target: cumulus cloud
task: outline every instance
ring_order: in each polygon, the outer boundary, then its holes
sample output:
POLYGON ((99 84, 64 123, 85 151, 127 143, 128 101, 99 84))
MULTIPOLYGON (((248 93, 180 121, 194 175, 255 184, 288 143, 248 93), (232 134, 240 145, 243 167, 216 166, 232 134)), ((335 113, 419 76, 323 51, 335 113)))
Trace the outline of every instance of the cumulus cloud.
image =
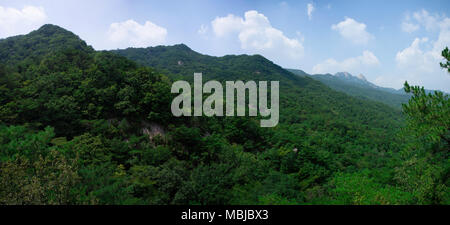
POLYGON ((307 5, 307 9, 308 19, 310 20, 312 19, 312 15, 315 9, 313 4, 312 3, 308 3, 307 5))
POLYGON ((404 32, 411 33, 418 30, 420 27, 419 25, 408 22, 403 22, 402 25, 402 29, 404 32))
POLYGON ((135 21, 130 19, 126 21, 117 23, 112 23, 109 28, 108 34, 109 38, 109 41, 113 44, 115 48, 138 47, 145 47, 163 44, 165 42, 167 34, 167 30, 163 27, 157 25, 149 21, 146 21, 145 24, 140 24, 135 21))
POLYGON ((277 62, 286 65, 289 60, 291 65, 294 65, 295 61, 303 57, 304 52, 304 48, 301 42, 296 39, 286 37, 283 32, 273 27, 267 17, 256 11, 253 10, 245 12, 244 18, 230 14, 225 17, 218 17, 211 22, 214 34, 218 37, 222 37, 236 34, 242 49, 246 50, 252 53, 256 53, 261 54, 277 62))
POLYGON ((245 22, 241 17, 236 16, 232 14, 230 14, 225 17, 218 17, 211 22, 215 35, 219 37, 222 37, 229 34, 243 30, 245 22))
POLYGON ((413 13, 413 17, 418 23, 422 25, 428 30, 432 30, 438 28, 438 23, 439 25, 438 19, 439 21, 439 16, 437 15, 430 15, 427 10, 421 9, 423 10, 413 13))
POLYGON ((373 35, 372 35, 366 31, 366 26, 364 23, 360 23, 353 19, 348 17, 343 21, 337 24, 331 26, 332 30, 338 31, 342 37, 351 41, 356 44, 366 44, 370 41, 369 40, 373 38, 373 35))
POLYGON ((26 6, 21 9, 12 8, 8 8, 0 6, 0 38, 21 34, 24 34, 38 28, 46 22, 47 16, 44 9, 45 8, 33 6, 26 6))
POLYGON ((361 56, 354 57, 348 58, 342 61, 338 61, 332 58, 328 59, 323 62, 318 64, 313 67, 313 73, 334 73, 343 71, 347 71, 353 73, 358 73, 366 68, 376 66, 380 64, 378 59, 371 51, 365 50, 361 56))
POLYGON ((424 43, 428 42, 428 38, 416 38, 409 47, 406 48, 401 51, 397 52, 396 56, 396 60, 397 64, 400 68, 407 68, 414 67, 424 72, 431 72, 435 69, 432 68, 437 66, 433 63, 434 57, 431 51, 425 51, 427 52, 422 51, 420 45, 424 43))
POLYGON ((450 46, 450 18, 444 18, 439 24, 439 28, 440 30, 438 38, 434 43, 433 46, 433 52, 438 53, 440 58, 441 55, 440 54, 443 48, 447 46, 450 46))
POLYGON ((441 55, 441 51, 447 46, 450 46, 450 18, 435 16, 431 16, 426 10, 422 10, 413 14, 413 18, 423 27, 428 30, 438 30, 439 34, 437 40, 431 40, 425 37, 419 38, 420 37, 415 38, 409 46, 397 52, 395 59, 397 64, 397 67, 401 72, 403 79, 413 83, 419 83, 429 88, 437 87, 445 91, 450 91, 450 76, 443 70, 439 66, 439 62, 444 61, 441 55))
POLYGON ((429 39, 425 37, 423 38, 415 38, 411 45, 404 49, 396 53, 396 61, 398 66, 404 68, 412 68, 419 69, 422 71, 433 71, 433 70, 441 59, 441 52, 443 48, 450 45, 450 18, 445 18, 436 24, 440 28, 438 39, 430 42, 429 39), (429 42, 431 47, 427 48, 424 44, 429 42))
POLYGON ((422 10, 412 13, 406 13, 405 17, 403 20, 402 25, 402 29, 404 32, 411 33, 418 30, 422 27, 426 29, 428 31, 438 30, 439 28, 439 24, 441 19, 446 19, 442 16, 440 16, 436 14, 432 15, 427 11, 423 9, 422 10))

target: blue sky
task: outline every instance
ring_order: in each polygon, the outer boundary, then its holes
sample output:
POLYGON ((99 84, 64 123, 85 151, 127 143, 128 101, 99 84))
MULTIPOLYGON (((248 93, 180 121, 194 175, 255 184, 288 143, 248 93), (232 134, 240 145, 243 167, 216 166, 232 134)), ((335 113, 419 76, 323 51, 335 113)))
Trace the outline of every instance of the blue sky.
POLYGON ((450 76, 440 69, 438 64, 441 60, 440 52, 444 46, 450 46, 450 0, 414 1, 365 1, 358 0, 277 1, 236 0, 218 1, 197 0, 193 1, 154 1, 96 0, 84 1, 36 0, 32 1, 10 0, 1 0, 0 5, 0 38, 27 33, 43 24, 48 23, 59 25, 74 32, 96 49, 113 49, 131 46, 140 47, 185 43, 194 50, 204 54, 219 56, 230 54, 261 54, 283 67, 301 69, 309 73, 334 73, 347 70, 355 75, 362 73, 369 81, 381 86, 400 88, 405 80, 413 84, 424 86, 428 89, 439 89, 450 93, 450 76))

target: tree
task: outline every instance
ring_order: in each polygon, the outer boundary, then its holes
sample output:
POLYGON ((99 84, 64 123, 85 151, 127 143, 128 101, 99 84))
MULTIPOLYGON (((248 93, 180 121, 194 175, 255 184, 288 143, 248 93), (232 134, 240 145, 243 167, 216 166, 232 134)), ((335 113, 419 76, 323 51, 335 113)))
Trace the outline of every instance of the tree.
POLYGON ((446 68, 450 74, 450 52, 447 46, 442 52, 442 56, 445 58, 447 62, 442 63, 441 61, 440 65, 442 68, 446 68))
MULTIPOLYGON (((403 149, 400 151, 402 163, 396 170, 395 180, 402 186, 404 190, 413 193, 416 203, 421 204, 448 204, 450 199, 448 183, 449 173, 449 168, 448 159, 450 147, 450 102, 447 94, 437 91, 433 93, 426 93, 423 87, 415 86, 411 86, 405 81, 404 88, 405 92, 413 94, 408 103, 403 105, 403 110, 406 116, 407 125, 402 134, 403 149)), ((442 51, 442 55, 447 61, 445 64, 441 63, 441 67, 447 68, 450 74, 449 61, 450 57, 448 47, 442 51)))
POLYGON ((12 161, 0 164, 0 204, 75 204, 79 203, 80 197, 75 189, 76 185, 80 182, 80 178, 77 172, 77 159, 71 160, 66 159, 61 153, 55 150, 51 150, 49 154, 45 157, 39 154, 39 158, 33 162, 21 156, 12 161))

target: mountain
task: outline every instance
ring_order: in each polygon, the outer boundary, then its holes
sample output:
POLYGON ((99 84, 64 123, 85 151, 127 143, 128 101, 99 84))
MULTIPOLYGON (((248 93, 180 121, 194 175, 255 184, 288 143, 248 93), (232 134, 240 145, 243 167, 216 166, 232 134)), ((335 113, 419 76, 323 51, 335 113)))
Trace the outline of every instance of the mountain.
POLYGON ((93 52, 94 50, 92 47, 87 45, 85 41, 81 40, 78 36, 71 32, 54 25, 46 24, 41 27, 37 30, 26 35, 22 35, 11 37, 4 39, 0 39, 0 62, 6 65, 13 66, 11 65, 37 63, 41 61, 45 56, 54 54, 55 53, 64 50, 72 49, 87 52, 93 52))
MULTIPOLYGON (((142 72, 134 62, 122 57, 106 52, 98 52, 88 45, 76 35, 69 31, 58 26, 48 24, 26 35, 21 35, 0 40, 0 95, 1 99, 0 114, 0 123, 13 124, 27 123, 31 127, 43 128, 48 125, 55 128, 56 134, 70 138, 80 134, 85 130, 85 122, 90 120, 105 119, 126 118, 130 122, 137 118, 134 122, 150 119, 150 116, 142 113, 142 108, 146 107, 146 114, 150 113, 159 120, 168 115, 169 109, 161 106, 159 101, 152 101, 152 106, 148 106, 148 100, 142 100, 143 94, 142 89, 149 80, 160 85, 161 90, 165 88, 168 93, 156 93, 165 104, 169 104, 167 98, 170 94, 168 83, 161 80, 169 80, 159 76, 148 70, 149 74, 141 75, 142 72), (136 78, 140 76, 140 83, 130 80, 136 78), (134 91, 128 91, 131 87, 134 91)), ((147 95, 153 92, 150 87, 146 92, 147 95)))
MULTIPOLYGON (((173 204, 215 205, 234 204, 415 204, 420 197, 412 196, 404 182, 404 174, 417 174, 403 169, 399 155, 403 142, 399 142, 396 134, 405 122, 400 111, 375 101, 353 97, 330 88, 309 76, 299 76, 286 70, 260 55, 231 55, 215 57, 197 53, 185 45, 133 48, 111 51, 95 51, 76 35, 60 27, 47 25, 29 34, 0 40, 0 171, 0 204, 154 204, 158 205, 173 204), (174 117, 169 107, 175 95, 170 93, 171 85, 177 79, 192 81, 193 72, 202 72, 205 80, 275 80, 280 82, 280 124, 273 128, 260 128, 258 117, 174 117)), ((406 141, 405 146, 416 146, 406 141)))
POLYGON ((364 99, 369 99, 375 101, 381 102, 395 108, 400 109, 402 103, 407 103, 410 97, 409 95, 402 90, 397 90, 389 88, 380 87, 370 82, 361 74, 354 76, 347 72, 339 72, 334 75, 328 74, 318 74, 310 75, 303 72, 298 72, 298 70, 290 70, 292 69, 288 70, 300 76, 308 76, 314 79, 323 83, 333 89, 337 91, 343 92, 349 95, 364 99))
MULTIPOLYGON (((282 122, 289 123, 301 122, 308 118, 320 118, 324 120, 335 118, 342 118, 349 121, 357 119, 369 124, 377 123, 383 121, 382 117, 400 119, 395 115, 396 111, 376 102, 361 100, 330 89, 311 77, 299 77, 259 55, 228 55, 221 57, 216 57, 200 54, 183 44, 171 46, 161 46, 145 48, 130 48, 122 50, 114 50, 110 52, 124 56, 142 65, 152 67, 163 71, 170 76, 176 79, 192 80, 194 72, 202 72, 205 80, 217 80, 221 81, 232 80, 271 80, 280 81, 280 118, 282 122)), ((385 126, 379 124, 376 126, 385 126)))
POLYGON ((367 81, 363 74, 359 74, 358 76, 354 76, 351 74, 347 72, 339 72, 334 75, 335 77, 340 79, 341 80, 346 81, 350 83, 362 85, 369 86, 376 88, 377 86, 367 81))

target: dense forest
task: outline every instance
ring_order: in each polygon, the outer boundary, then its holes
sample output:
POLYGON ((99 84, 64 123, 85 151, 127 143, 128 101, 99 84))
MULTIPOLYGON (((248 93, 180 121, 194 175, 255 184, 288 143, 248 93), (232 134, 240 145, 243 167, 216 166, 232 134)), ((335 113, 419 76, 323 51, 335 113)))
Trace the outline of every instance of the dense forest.
MULTIPOLYGON (((73 33, 55 25, 46 25, 28 34, 0 40, 0 204, 194 204, 198 205, 263 204, 450 204, 449 173, 450 106, 447 94, 441 92, 429 93, 422 88, 405 84, 405 91, 412 96, 401 110, 369 99, 360 99, 332 89, 312 78, 295 75, 259 55, 233 55, 214 57, 200 54, 183 45, 136 48, 112 51, 96 51, 73 33), (204 80, 280 80, 280 124, 273 128, 261 128, 257 117, 173 117, 170 110, 171 101, 175 96, 170 93, 171 83, 179 79, 192 81, 194 72, 202 72, 204 80)), ((448 50, 443 50, 443 66, 448 68, 448 50)))

